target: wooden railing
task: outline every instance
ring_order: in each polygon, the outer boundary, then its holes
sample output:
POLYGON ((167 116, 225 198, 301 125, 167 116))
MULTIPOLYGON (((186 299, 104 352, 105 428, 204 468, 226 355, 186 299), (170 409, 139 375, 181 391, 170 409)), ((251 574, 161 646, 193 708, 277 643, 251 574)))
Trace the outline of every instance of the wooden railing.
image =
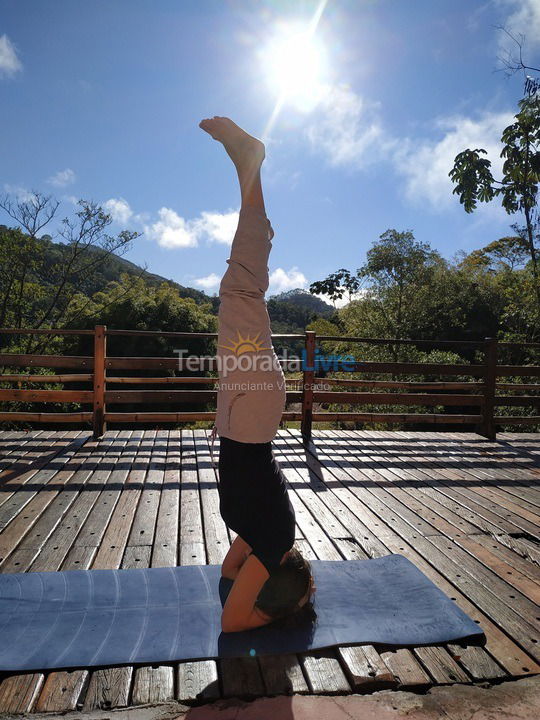
MULTIPOLYGON (((495 440, 497 424, 540 424, 540 416, 497 416, 494 409, 499 406, 540 406, 540 395, 527 395, 522 393, 540 389, 540 383, 522 384, 497 382, 497 377, 540 377, 540 365, 500 365, 497 361, 499 347, 540 347, 540 343, 501 343, 491 337, 481 341, 438 341, 324 336, 308 330, 303 334, 274 334, 273 339, 303 340, 306 349, 301 378, 287 379, 296 386, 287 389, 287 404, 300 403, 300 411, 284 411, 282 420, 299 420, 304 436, 310 437, 313 422, 354 421, 382 423, 473 424, 478 433, 495 440), (483 350, 483 364, 412 363, 408 362, 360 362, 336 364, 330 372, 347 369, 357 373, 404 375, 471 376, 471 381, 408 382, 328 377, 319 378, 316 360, 316 342, 328 341, 380 345, 409 344, 418 347, 483 350), (322 403, 365 406, 370 405, 444 407, 457 406, 473 408, 472 414, 432 413, 341 412, 315 411, 314 406, 322 403), (512 390, 520 395, 498 395, 496 390, 512 390), (333 387, 354 388, 350 390, 327 390, 333 387), (356 388, 367 388, 369 392, 357 392, 356 388)), ((141 390, 139 386, 151 384, 180 386, 215 384, 217 377, 127 377, 117 373, 122 370, 184 370, 187 360, 177 357, 116 357, 107 355, 107 338, 119 336, 197 339, 217 338, 217 333, 194 333, 116 330, 98 324, 93 330, 45 330, 0 329, 0 334, 35 335, 93 335, 93 356, 73 356, 0 353, 1 368, 61 368, 77 372, 51 375, 12 373, 0 373, 0 383, 18 383, 18 388, 0 389, 0 402, 77 403, 90 406, 88 410, 77 412, 0 412, 0 421, 23 421, 35 423, 91 423, 95 438, 102 435, 109 423, 173 423, 214 420, 216 412, 111 412, 107 406, 122 404, 172 403, 176 404, 216 402, 217 390, 141 390), (92 390, 48 390, 22 389, 21 384, 28 383, 92 383, 92 390), (137 389, 112 389, 112 385, 137 385, 137 389)), ((206 370, 216 370, 216 357, 199 357, 206 370)), ((281 359, 284 372, 299 360, 281 359)))

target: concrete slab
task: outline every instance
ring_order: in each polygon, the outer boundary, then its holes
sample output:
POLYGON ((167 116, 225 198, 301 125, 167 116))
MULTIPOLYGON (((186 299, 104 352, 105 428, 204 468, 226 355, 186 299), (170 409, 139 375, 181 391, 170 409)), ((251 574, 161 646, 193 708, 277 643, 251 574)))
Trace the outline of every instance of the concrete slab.
POLYGON ((407 692, 386 690, 369 695, 323 696, 302 696, 261 698, 249 703, 236 700, 222 700, 212 704, 191 709, 185 716, 181 716, 176 720, 397 720, 405 717, 409 720, 473 720, 537 720, 540 716, 540 676, 507 682, 487 688, 469 685, 454 685, 434 688, 424 695, 407 692))

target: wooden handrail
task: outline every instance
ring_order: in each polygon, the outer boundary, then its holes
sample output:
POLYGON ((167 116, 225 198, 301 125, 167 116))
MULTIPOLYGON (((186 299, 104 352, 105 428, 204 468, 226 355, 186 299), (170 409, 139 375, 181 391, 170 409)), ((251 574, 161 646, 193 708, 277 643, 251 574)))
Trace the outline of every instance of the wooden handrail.
MULTIPOLYGON (((540 407, 540 396, 523 393, 540 389, 540 383, 519 383, 497 382, 498 377, 540 377, 540 365, 498 365, 497 360, 498 347, 540 347, 540 343, 505 343, 489 337, 482 341, 424 340, 317 335, 313 330, 304 334, 272 334, 273 338, 304 340, 305 352, 303 360, 286 358, 279 359, 283 369, 301 370, 301 377, 288 378, 287 402, 299 404, 300 410, 285 410, 282 420, 300 420, 303 435, 309 439, 313 422, 352 421, 385 423, 474 424, 485 437, 495 440, 497 424, 540 424, 540 416, 495 416, 495 408, 502 406, 540 407), (375 345, 399 344, 446 348, 461 347, 484 349, 484 362, 480 364, 354 361, 343 360, 329 369, 320 362, 316 351, 316 341, 367 343, 375 345), (315 403, 343 406, 359 405, 365 407, 382 405, 432 407, 459 406, 476 410, 478 414, 407 412, 402 413, 326 411, 314 410, 315 403), (325 377, 330 373, 345 370, 369 374, 467 376, 472 380, 451 381, 377 380, 361 378, 325 377), (497 391, 511 391, 518 394, 497 395, 497 391), (357 390, 366 387, 367 393, 357 390)), ((0 354, 0 366, 25 368, 25 373, 0 373, 0 382, 16 383, 18 387, 0 389, 0 402, 76 403, 92 407, 76 412, 0 412, 0 421, 92 423, 95 437, 102 435, 109 422, 149 423, 211 421, 215 418, 215 411, 163 412, 113 412, 106 406, 129 403, 144 407, 157 402, 181 404, 215 402, 217 395, 216 388, 195 390, 188 385, 216 385, 218 377, 133 377, 107 374, 115 370, 186 370, 187 359, 175 357, 116 357, 107 355, 107 336, 159 337, 201 339, 217 338, 217 333, 197 333, 162 331, 116 330, 99 324, 92 330, 2 328, 0 334, 73 335, 94 336, 93 356, 38 355, 11 353, 0 354), (22 383, 61 384, 92 383, 92 390, 58 390, 23 388, 22 383), (27 368, 67 368, 74 371, 56 375, 29 373, 27 368), (185 386, 144 390, 142 386, 154 385, 185 386), (113 389, 121 385, 131 385, 132 389, 113 389)), ((198 359, 205 370, 217 370, 216 356, 203 356, 198 359)))

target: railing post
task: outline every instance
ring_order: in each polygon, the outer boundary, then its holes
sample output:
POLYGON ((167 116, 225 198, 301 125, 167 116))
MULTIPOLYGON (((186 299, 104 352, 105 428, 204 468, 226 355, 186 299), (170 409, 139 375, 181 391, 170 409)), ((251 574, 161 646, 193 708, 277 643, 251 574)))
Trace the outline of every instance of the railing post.
POLYGON ((301 431, 302 435, 307 439, 311 438, 313 401, 313 388, 315 376, 315 351, 316 335, 315 331, 306 331, 305 336, 305 362, 303 374, 302 409, 301 431))
POLYGON ((96 325, 94 332, 94 365, 93 372, 94 376, 93 391, 93 434, 94 438, 101 437, 106 430, 106 424, 104 419, 105 409, 105 386, 106 378, 105 369, 106 347, 106 325, 96 325))
POLYGON ((497 338, 485 338, 484 350, 485 354, 484 395, 483 419, 480 433, 493 442, 496 438, 495 424, 494 419, 496 379, 497 355, 497 338))

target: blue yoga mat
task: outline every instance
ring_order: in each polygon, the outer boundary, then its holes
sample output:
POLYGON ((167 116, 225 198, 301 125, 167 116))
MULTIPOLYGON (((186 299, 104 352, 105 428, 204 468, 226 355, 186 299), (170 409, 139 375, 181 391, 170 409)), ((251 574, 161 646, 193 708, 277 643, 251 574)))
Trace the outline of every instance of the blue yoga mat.
POLYGON ((149 663, 268 654, 293 653, 341 645, 378 644, 393 646, 429 645, 464 639, 475 644, 483 644, 485 638, 480 627, 463 612, 418 569, 402 555, 391 555, 371 560, 311 562, 317 590, 313 598, 317 619, 291 631, 266 626, 238 633, 222 633, 220 627, 222 606, 233 583, 221 577, 221 565, 115 570, 81 570, 0 574, 0 671, 11 671, 149 663))

